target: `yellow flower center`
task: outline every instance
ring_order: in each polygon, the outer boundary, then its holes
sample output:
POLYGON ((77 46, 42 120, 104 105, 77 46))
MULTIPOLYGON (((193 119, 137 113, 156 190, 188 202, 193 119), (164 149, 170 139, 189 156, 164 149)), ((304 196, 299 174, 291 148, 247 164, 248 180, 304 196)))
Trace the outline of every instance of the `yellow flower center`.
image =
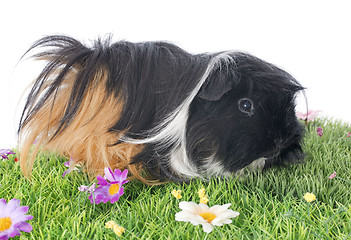
POLYGON ((120 187, 118 183, 114 184, 111 184, 110 188, 109 186, 109 191, 110 195, 112 195, 116 194, 119 190, 120 187))
POLYGON ((208 212, 205 212, 198 215, 202 216, 201 217, 209 223, 213 222, 211 221, 214 220, 216 217, 217 216, 213 214, 208 212))
POLYGON ((12 223, 11 219, 9 218, 11 217, 3 217, 5 218, 0 218, 0 232, 7 230, 11 227, 12 223))

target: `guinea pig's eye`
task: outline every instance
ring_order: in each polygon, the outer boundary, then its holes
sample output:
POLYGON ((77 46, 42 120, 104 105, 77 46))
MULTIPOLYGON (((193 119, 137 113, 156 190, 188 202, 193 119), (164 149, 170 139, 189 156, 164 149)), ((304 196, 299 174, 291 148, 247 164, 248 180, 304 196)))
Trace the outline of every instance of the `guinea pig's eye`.
POLYGON ((238 101, 238 106, 240 111, 247 114, 251 116, 253 113, 254 105, 252 101, 253 100, 251 100, 247 98, 243 98, 238 101))

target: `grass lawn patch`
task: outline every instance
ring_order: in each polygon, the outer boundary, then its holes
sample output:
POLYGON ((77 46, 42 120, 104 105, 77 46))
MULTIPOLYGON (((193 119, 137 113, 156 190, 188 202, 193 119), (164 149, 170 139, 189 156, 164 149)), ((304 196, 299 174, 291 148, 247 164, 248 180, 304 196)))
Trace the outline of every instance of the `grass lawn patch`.
POLYGON ((346 135, 351 129, 350 125, 326 119, 318 119, 306 125, 306 134, 303 145, 306 156, 304 163, 268 169, 261 173, 250 173, 239 179, 226 179, 214 178, 207 182, 195 180, 188 184, 167 183, 159 186, 147 186, 138 181, 131 181, 125 184, 124 194, 113 204, 109 203, 91 204, 87 193, 78 191, 79 186, 92 184, 85 174, 74 171, 62 177, 63 172, 68 169, 62 164, 68 160, 52 154, 41 153, 35 164, 31 181, 26 180, 22 174, 15 155, 10 155, 8 160, 0 160, 0 197, 8 201, 13 198, 20 199, 22 206, 29 206, 28 214, 34 217, 28 221, 34 229, 29 233, 21 232, 21 236, 14 239, 115 239, 119 237, 110 229, 105 228, 105 223, 112 220, 125 229, 120 239, 351 239, 351 175, 351 138, 346 135), (230 209, 241 214, 237 217, 232 219, 232 223, 217 227, 208 234, 203 231, 201 225, 195 226, 189 223, 175 221, 175 213, 180 212, 179 201, 190 201, 199 203, 198 190, 203 187, 209 200, 208 206, 231 203, 230 209), (309 203, 302 197, 308 192, 316 195, 316 200, 309 203), (178 200, 171 194, 172 190, 181 190, 182 197, 178 200), (318 126, 323 129, 323 136, 317 133, 318 126), (336 177, 329 179, 332 172, 336 172, 336 177))

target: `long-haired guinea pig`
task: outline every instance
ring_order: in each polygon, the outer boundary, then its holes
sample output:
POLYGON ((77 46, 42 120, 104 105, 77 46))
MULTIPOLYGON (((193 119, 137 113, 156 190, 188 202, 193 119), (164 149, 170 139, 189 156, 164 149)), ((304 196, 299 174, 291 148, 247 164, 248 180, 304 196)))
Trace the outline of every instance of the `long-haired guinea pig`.
POLYGON ((34 82, 26 102, 19 126, 20 160, 22 171, 29 177, 36 156, 39 150, 49 151, 72 159, 76 163, 84 165, 87 172, 93 175, 100 174, 105 167, 124 169, 129 169, 131 175, 147 183, 170 180, 175 181, 187 181, 193 178, 207 178, 211 176, 229 176, 257 161, 263 167, 295 161, 303 157, 301 146, 302 129, 295 115, 295 96, 303 88, 291 75, 279 68, 247 53, 231 51, 193 55, 172 44, 164 42, 149 42, 133 43, 125 41, 114 42, 97 40, 89 47, 70 37, 64 36, 51 36, 40 39, 28 51, 38 50, 33 56, 39 60, 47 61, 47 65, 34 82))

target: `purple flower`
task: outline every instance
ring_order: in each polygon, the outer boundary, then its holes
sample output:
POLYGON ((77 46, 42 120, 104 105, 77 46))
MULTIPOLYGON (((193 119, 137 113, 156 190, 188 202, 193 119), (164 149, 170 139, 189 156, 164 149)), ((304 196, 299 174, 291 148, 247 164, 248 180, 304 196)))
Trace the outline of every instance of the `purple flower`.
POLYGON ((321 138, 323 135, 323 131, 322 127, 318 127, 316 131, 317 131, 317 133, 321 138))
POLYGON ((79 169, 75 167, 78 165, 76 161, 76 160, 71 157, 70 156, 70 160, 69 161, 64 163, 64 166, 68 167, 70 169, 66 170, 63 174, 63 176, 64 178, 66 174, 71 172, 75 170, 78 171, 79 171, 79 169))
POLYGON ((104 178, 99 175, 97 176, 98 184, 99 186, 95 190, 89 197, 91 203, 99 204, 100 202, 106 203, 109 201, 112 203, 118 201, 120 196, 124 194, 124 188, 122 185, 128 182, 127 178, 128 172, 126 168, 122 173, 119 169, 115 169, 114 173, 110 168, 109 168, 105 168, 104 170, 105 174, 104 178))
POLYGON ((0 240, 5 240, 11 237, 19 236, 21 231, 28 232, 32 231, 32 226, 25 221, 30 220, 34 217, 26 214, 28 212, 29 206, 20 206, 20 199, 12 199, 7 203, 5 199, 0 199, 0 240))
POLYGON ((15 154, 15 152, 14 152, 10 149, 0 149, 0 157, 2 157, 4 159, 8 159, 8 155, 13 154, 15 154))

